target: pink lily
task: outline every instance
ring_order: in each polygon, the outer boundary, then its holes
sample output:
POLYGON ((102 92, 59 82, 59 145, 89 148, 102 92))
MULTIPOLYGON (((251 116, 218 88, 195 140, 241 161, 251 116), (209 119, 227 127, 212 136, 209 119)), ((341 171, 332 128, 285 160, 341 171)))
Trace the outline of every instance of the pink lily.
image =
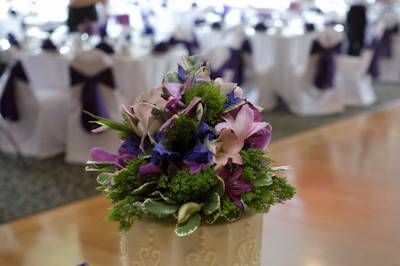
POLYGON ((223 119, 226 121, 216 125, 216 130, 218 134, 225 129, 231 129, 236 135, 239 139, 243 141, 258 131, 268 126, 268 123, 264 122, 254 122, 254 110, 247 104, 242 106, 240 110, 237 114, 235 119, 230 113, 223 116, 223 119))
POLYGON ((244 163, 239 153, 242 149, 244 145, 244 140, 238 137, 232 130, 228 129, 222 130, 218 139, 210 143, 209 146, 210 150, 214 153, 214 162, 218 165, 226 165, 231 158, 233 163, 241 165, 244 163))

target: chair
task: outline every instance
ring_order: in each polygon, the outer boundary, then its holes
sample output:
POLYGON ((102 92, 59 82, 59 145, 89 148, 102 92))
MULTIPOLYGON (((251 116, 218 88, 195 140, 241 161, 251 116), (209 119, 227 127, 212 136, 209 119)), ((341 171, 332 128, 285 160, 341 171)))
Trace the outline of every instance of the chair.
POLYGON ((31 85, 33 89, 38 90, 62 90, 67 91, 69 88, 69 73, 68 71, 69 63, 68 59, 64 56, 58 53, 52 52, 42 51, 41 53, 37 54, 22 53, 20 57, 25 70, 28 76, 31 85))
POLYGON ((113 57, 113 70, 116 84, 119 91, 123 98, 124 104, 128 106, 132 105, 137 96, 143 92, 161 84, 162 78, 165 74, 168 71, 176 68, 182 56, 186 54, 186 51, 182 49, 175 49, 173 48, 162 54, 155 55, 151 53, 136 57, 116 56, 113 57))
POLYGON ((398 15, 394 13, 387 13, 382 19, 385 25, 385 30, 382 41, 383 48, 383 52, 380 64, 381 74, 380 72, 379 80, 384 82, 388 82, 395 83, 400 82, 400 47, 399 20, 398 15))
POLYGON ((326 115, 338 113, 344 111, 344 90, 338 67, 336 54, 340 52, 340 49, 343 38, 343 32, 339 32, 330 27, 323 32, 317 35, 312 47, 310 59, 304 71, 295 74, 292 81, 292 86, 290 86, 291 96, 287 99, 290 110, 298 115, 326 115))
POLYGON ((383 24, 378 24, 374 30, 372 44, 373 46, 369 49, 362 49, 360 56, 340 55, 338 61, 338 68, 340 72, 340 76, 342 77, 345 90, 345 104, 349 106, 365 106, 373 104, 376 100, 376 95, 372 83, 372 78, 369 72, 372 61, 375 53, 380 51, 376 51, 379 47, 379 43, 382 37, 384 26, 383 24))
MULTIPOLYGON (((57 90, 37 90, 33 89, 29 82, 28 76, 25 72, 23 65, 19 60, 13 64, 9 77, 5 79, 2 85, 4 89, 2 95, 1 107, 2 115, 6 120, 4 125, 5 129, 11 134, 20 150, 23 155, 41 159, 46 158, 62 153, 65 147, 65 141, 66 119, 68 111, 68 96, 67 91, 57 90)), ((7 139, 0 135, 0 149, 5 152, 10 153, 16 153, 15 146, 7 139)))
POLYGON ((77 54, 71 63, 70 72, 71 81, 70 98, 70 107, 68 117, 66 133, 66 148, 65 161, 72 163, 85 163, 89 158, 89 152, 92 147, 101 147, 113 151, 118 147, 120 141, 116 134, 110 131, 97 134, 90 132, 96 126, 88 122, 92 118, 83 112, 85 110, 101 116, 108 116, 108 118, 115 120, 119 120, 119 116, 122 105, 120 100, 114 88, 114 82, 111 67, 111 61, 109 57, 103 53, 95 49, 77 54))
POLYGON ((258 94, 257 101, 260 106, 267 110, 272 109, 276 106, 277 98, 273 89, 273 82, 272 69, 276 59, 272 56, 276 48, 275 43, 272 36, 262 33, 257 32, 249 37, 252 49, 251 60, 251 66, 253 70, 253 74, 254 86, 258 94))

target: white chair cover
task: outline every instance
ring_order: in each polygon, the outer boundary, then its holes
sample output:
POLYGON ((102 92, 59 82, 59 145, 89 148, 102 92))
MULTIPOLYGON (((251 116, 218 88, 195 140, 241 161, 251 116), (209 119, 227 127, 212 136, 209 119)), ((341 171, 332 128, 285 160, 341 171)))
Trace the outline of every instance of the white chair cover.
POLYGON ((114 69, 114 76, 117 87, 123 97, 123 103, 128 106, 132 105, 136 97, 143 92, 161 84, 162 78, 166 72, 172 69, 176 69, 177 65, 180 61, 181 57, 186 54, 185 49, 172 49, 164 54, 158 55, 154 55, 150 53, 139 57, 127 57, 117 56, 113 58, 114 64, 113 71, 114 69))
MULTIPOLYGON (((5 126, 9 133, 10 132, 17 143, 23 155, 38 158, 47 158, 62 153, 65 148, 66 119, 69 105, 68 100, 68 94, 66 90, 33 90, 31 86, 22 82, 16 81, 16 96, 18 111, 20 117, 18 121, 6 121, 5 126)), ((0 137, 0 149, 5 152, 12 153, 16 152, 13 145, 2 134, 0 137)), ((6 85, 4 80, 2 86, 6 85)), ((61 84, 66 87, 68 84, 61 84)))
MULTIPOLYGON (((311 56, 308 66, 304 73, 295 73, 298 75, 292 81, 293 85, 287 88, 291 90, 291 97, 284 100, 288 100, 288 104, 291 111, 298 115, 325 115, 332 114, 344 111, 344 90, 341 77, 340 76, 339 64, 336 62, 336 73, 333 87, 325 90, 321 90, 315 87, 313 83, 317 65, 318 55, 311 56)), ((343 33, 335 31, 333 28, 327 28, 325 31, 316 36, 319 43, 324 47, 332 47, 343 41, 343 33)))
MULTIPOLYGON (((400 34, 393 34, 392 39, 392 54, 390 58, 381 57, 380 66, 380 73, 379 80, 384 82, 388 82, 395 83, 400 82, 400 34)), ((398 15, 394 13, 390 13, 383 16, 382 20, 385 25, 386 29, 393 28, 396 24, 400 22, 398 15)))
POLYGON ((343 84, 345 91, 345 104, 349 106, 366 106, 372 104, 376 101, 376 96, 372 84, 371 78, 367 72, 372 59, 372 55, 373 55, 371 50, 364 50, 359 57, 353 56, 343 55, 338 58, 338 68, 341 73, 340 74, 343 80, 343 84))
MULTIPOLYGON (((341 72, 340 74, 343 79, 343 83, 345 90, 345 104, 351 106, 366 106, 376 102, 376 95, 372 83, 371 76, 367 73, 373 57, 373 51, 369 49, 364 49, 360 56, 341 55, 338 60, 338 68, 341 72)), ((384 24, 378 23, 373 31, 373 38, 378 39, 382 37, 384 29, 384 24)))
POLYGON ((248 37, 250 41, 252 50, 251 61, 251 65, 254 74, 252 78, 254 82, 254 86, 256 90, 258 97, 254 97, 258 101, 257 104, 267 110, 275 107, 277 102, 275 93, 273 89, 273 74, 272 70, 275 63, 275 57, 272 56, 276 50, 275 43, 272 36, 264 33, 256 33, 248 37))
MULTIPOLYGON (((95 147, 99 147, 107 149, 111 151, 116 151, 116 149, 119 145, 120 141, 117 135, 113 132, 109 131, 97 134, 88 132, 82 127, 81 120, 81 115, 82 107, 81 100, 82 84, 77 85, 72 87, 70 93, 70 107, 67 125, 66 150, 65 161, 72 163, 84 163, 90 159, 89 154, 91 148, 95 147)), ((93 75, 112 65, 108 56, 103 53, 96 50, 92 50, 78 54, 77 54, 70 65, 82 73, 89 75, 93 75)), ((121 104, 118 98, 116 91, 106 87, 102 84, 98 84, 104 99, 107 111, 111 119, 118 121, 120 116, 121 104)))
POLYGON ((21 56, 21 60, 24 66, 26 72, 29 78, 32 88, 37 89, 54 89, 69 90, 69 71, 68 73, 69 62, 67 58, 57 53, 43 51, 38 54, 24 54, 21 56))

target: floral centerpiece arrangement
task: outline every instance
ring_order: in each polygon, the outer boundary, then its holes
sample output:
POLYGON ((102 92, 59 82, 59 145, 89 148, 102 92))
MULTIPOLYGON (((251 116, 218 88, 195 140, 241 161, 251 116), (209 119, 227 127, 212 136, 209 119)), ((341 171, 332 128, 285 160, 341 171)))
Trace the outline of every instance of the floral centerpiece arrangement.
POLYGON ((100 171, 97 179, 99 184, 98 189, 104 192, 112 203, 108 218, 119 223, 120 230, 128 231, 135 221, 147 215, 159 218, 177 219, 175 231, 178 236, 185 236, 192 233, 203 223, 217 223, 232 222, 240 218, 243 213, 249 210, 261 213, 267 212, 272 205, 283 202, 293 197, 294 189, 286 180, 278 174, 283 168, 270 166, 272 160, 266 156, 265 150, 271 138, 271 126, 263 121, 261 109, 244 99, 242 89, 235 84, 225 82, 220 78, 211 80, 209 65, 195 57, 184 57, 176 72, 167 72, 160 86, 140 95, 131 107, 123 108, 121 121, 117 122, 98 117, 93 121, 101 126, 94 131, 101 131, 107 128, 117 131, 122 141, 117 154, 98 148, 92 148, 91 153, 92 160, 87 163, 87 171, 100 171))

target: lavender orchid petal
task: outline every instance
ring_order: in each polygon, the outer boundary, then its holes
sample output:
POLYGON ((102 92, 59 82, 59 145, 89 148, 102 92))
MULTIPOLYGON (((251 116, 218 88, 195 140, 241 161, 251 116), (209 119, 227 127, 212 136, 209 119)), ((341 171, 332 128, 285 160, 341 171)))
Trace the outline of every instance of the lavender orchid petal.
POLYGON ((112 153, 104 149, 100 148, 92 148, 90 152, 91 159, 96 162, 107 163, 114 164, 118 169, 122 169, 124 167, 123 166, 119 161, 119 155, 112 153))
POLYGON ((257 149, 262 149, 266 148, 269 143, 271 139, 272 134, 270 125, 267 127, 262 129, 258 131, 247 139, 246 138, 245 144, 246 146, 257 149))
POLYGON ((171 96, 178 100, 181 99, 182 95, 182 91, 183 85, 178 83, 164 83, 164 87, 167 89, 171 96))

